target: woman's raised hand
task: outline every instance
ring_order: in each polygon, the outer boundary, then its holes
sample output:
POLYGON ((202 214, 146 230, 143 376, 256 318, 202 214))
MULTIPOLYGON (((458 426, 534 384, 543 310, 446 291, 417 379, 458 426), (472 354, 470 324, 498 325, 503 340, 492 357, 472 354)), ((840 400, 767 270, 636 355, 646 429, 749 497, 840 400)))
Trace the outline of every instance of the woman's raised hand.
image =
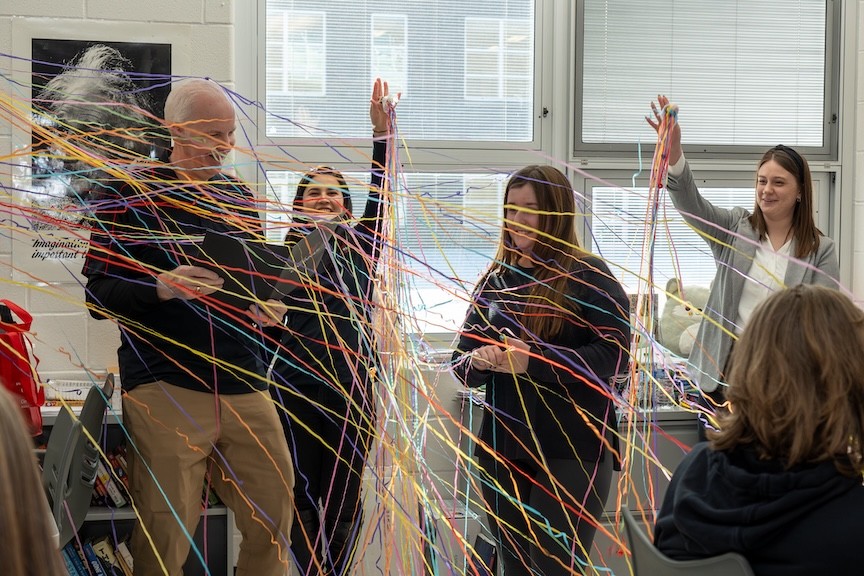
POLYGON ((671 127, 670 142, 669 140, 670 152, 669 161, 672 165, 679 160, 682 154, 681 141, 681 132, 677 117, 678 106, 670 102, 668 98, 664 95, 658 95, 657 102, 651 102, 651 106, 653 118, 649 115, 645 117, 648 124, 658 133, 663 120, 663 115, 669 110, 673 111, 676 115, 676 119, 671 127))
POLYGON ((397 95, 394 99, 389 96, 389 87, 387 82, 377 78, 373 85, 372 95, 370 103, 370 118, 373 128, 373 135, 380 136, 390 133, 390 117, 389 112, 391 107, 395 107, 401 94, 397 95))

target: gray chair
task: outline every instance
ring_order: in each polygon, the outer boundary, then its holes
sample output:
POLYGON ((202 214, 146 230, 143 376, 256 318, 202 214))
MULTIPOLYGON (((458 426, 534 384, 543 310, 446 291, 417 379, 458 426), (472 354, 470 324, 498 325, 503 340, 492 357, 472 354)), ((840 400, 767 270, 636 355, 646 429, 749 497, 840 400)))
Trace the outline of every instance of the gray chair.
POLYGON ((101 435, 104 415, 114 389, 114 375, 109 373, 103 386, 92 386, 88 392, 79 416, 75 417, 69 409, 61 409, 53 426, 44 452, 42 482, 52 514, 59 532, 59 547, 63 547, 71 540, 83 523, 89 509, 95 481, 97 464, 100 456, 97 448, 84 431, 98 444, 101 435))
POLYGON ((738 553, 728 553, 718 556, 695 560, 679 561, 670 559, 659 551, 645 533, 635 519, 632 512, 625 508, 622 512, 626 535, 630 546, 632 567, 634 576, 680 576, 687 575, 710 576, 754 576, 753 572, 745 558, 738 553))

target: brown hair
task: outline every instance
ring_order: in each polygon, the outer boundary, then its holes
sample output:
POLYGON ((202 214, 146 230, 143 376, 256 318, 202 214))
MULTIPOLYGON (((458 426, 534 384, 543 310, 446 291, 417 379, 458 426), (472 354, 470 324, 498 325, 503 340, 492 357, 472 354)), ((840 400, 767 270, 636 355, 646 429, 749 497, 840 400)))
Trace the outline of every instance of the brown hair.
POLYGON ((52 537, 57 528, 51 525, 47 502, 40 478, 31 440, 25 432, 25 426, 18 404, 5 389, 0 388, 0 480, 0 558, 0 565, 5 573, 28 576, 64 576, 66 571, 52 537))
MULTIPOLYGON (((505 189, 503 214, 506 222, 506 209, 510 190, 531 184, 537 197, 539 221, 533 257, 535 264, 533 276, 536 281, 532 286, 522 325, 526 332, 542 340, 547 340, 559 334, 564 326, 563 310, 574 311, 579 307, 567 296, 573 261, 584 257, 585 253, 580 246, 576 228, 576 207, 573 189, 567 177, 556 168, 546 165, 530 165, 514 173, 508 181, 505 189)), ((490 274, 513 268, 518 262, 520 254, 511 248, 512 242, 508 228, 504 224, 495 260, 477 286, 481 288, 490 274)))
POLYGON ((303 198, 307 188, 316 186, 315 178, 318 176, 332 176, 337 180, 339 189, 342 193, 342 200, 345 213, 350 216, 352 212, 352 205, 349 187, 343 174, 339 171, 333 168, 326 166, 318 166, 307 172, 303 175, 298 183, 292 206, 295 212, 304 212, 303 198))
POLYGON ((864 312, 838 291, 821 286, 800 285, 775 293, 756 308, 731 356, 726 397, 731 403, 731 412, 720 416, 720 431, 708 433, 714 449, 730 450, 740 446, 752 446, 761 457, 780 460, 786 467, 832 460, 842 473, 854 477, 862 476, 861 443, 864 439, 864 312))
MULTIPOLYGON (((805 158, 792 148, 783 145, 779 145, 765 152, 757 168, 757 181, 758 179, 758 169, 771 160, 775 161, 785 170, 795 176, 799 189, 800 201, 795 204, 792 221, 793 236, 796 243, 795 258, 804 258, 816 252, 819 248, 821 232, 817 229, 813 216, 813 188, 810 168, 805 158)), ((767 237, 767 225, 757 199, 755 203, 754 210, 749 219, 751 225, 758 234, 761 241, 767 237)))

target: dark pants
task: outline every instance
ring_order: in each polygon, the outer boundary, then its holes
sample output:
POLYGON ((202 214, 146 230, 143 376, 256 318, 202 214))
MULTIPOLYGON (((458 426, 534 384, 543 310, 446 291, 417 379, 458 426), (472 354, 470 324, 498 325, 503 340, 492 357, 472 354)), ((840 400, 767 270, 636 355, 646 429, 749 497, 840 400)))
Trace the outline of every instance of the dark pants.
POLYGON ((613 470, 613 456, 605 451, 599 461, 568 459, 547 459, 548 471, 539 469, 534 463, 520 460, 501 463, 484 456, 479 462, 484 475, 483 490, 490 527, 498 544, 506 576, 524 576, 531 575, 548 576, 581 574, 591 572, 585 569, 598 524, 602 519, 604 505, 609 493, 613 470))
POLYGON ((296 513, 292 531, 291 551, 302 575, 330 574, 341 575, 349 572, 362 522, 362 476, 374 429, 374 408, 367 394, 355 393, 353 400, 327 386, 300 387, 299 396, 276 388, 272 394, 287 411, 279 410, 289 448, 294 458, 295 487, 294 492, 296 513))

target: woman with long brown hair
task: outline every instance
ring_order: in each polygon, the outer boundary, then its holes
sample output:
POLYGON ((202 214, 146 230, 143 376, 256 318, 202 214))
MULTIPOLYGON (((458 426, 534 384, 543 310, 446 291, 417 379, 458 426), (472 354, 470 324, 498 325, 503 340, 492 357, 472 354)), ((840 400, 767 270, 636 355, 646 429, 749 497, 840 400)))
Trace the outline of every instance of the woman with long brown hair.
POLYGON ((489 523, 498 542, 507 576, 582 574, 610 486, 614 457, 606 440, 614 437, 615 417, 607 383, 612 376, 626 369, 630 334, 627 295, 603 261, 580 248, 577 234, 575 194, 566 176, 552 166, 528 166, 511 176, 505 191, 501 240, 496 258, 478 283, 454 353, 455 372, 468 387, 486 386, 486 405, 477 453, 489 523))
MULTIPOLYGON (((716 275, 689 360, 691 375, 704 395, 711 399, 703 402, 709 412, 723 402, 724 370, 735 339, 744 329, 757 305, 775 291, 800 284, 811 284, 838 287, 839 265, 833 241, 818 230, 815 223, 813 185, 809 165, 804 157, 791 147, 778 145, 766 151, 757 165, 754 206, 752 212, 739 206, 730 210, 714 206, 701 195, 682 151, 680 126, 676 120, 671 129, 667 190, 674 205, 687 223, 700 233, 709 245, 717 265, 716 275)), ((658 96, 659 107, 652 102, 655 119, 647 118, 649 124, 658 130, 662 112, 675 106, 664 96, 658 96)))

